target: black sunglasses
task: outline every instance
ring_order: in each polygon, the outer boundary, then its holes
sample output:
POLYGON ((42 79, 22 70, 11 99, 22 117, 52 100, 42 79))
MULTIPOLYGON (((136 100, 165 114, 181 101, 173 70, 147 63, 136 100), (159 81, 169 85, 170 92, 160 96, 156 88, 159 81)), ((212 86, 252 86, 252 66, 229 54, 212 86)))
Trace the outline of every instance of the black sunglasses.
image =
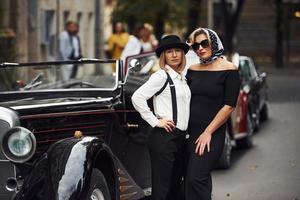
POLYGON ((204 39, 206 40, 202 40, 200 43, 194 42, 196 43, 192 44, 192 49, 195 51, 199 49, 201 44, 202 48, 207 48, 211 45, 209 45, 209 40, 208 39, 204 39))

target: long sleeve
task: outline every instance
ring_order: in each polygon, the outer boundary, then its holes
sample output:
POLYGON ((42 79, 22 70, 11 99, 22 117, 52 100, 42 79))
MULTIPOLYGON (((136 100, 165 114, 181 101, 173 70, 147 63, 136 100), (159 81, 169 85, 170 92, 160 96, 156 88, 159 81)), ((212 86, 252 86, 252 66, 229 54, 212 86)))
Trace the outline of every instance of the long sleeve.
POLYGON ((124 48, 126 45, 129 39, 129 34, 127 33, 123 33, 121 34, 117 37, 117 38, 115 42, 118 47, 120 48, 124 48))
POLYGON ((129 56, 139 54, 141 51, 142 46, 138 39, 134 36, 130 36, 130 38, 123 51, 121 55, 121 59, 125 62, 125 59, 129 56))
POLYGON ((108 40, 108 51, 112 51, 114 47, 114 43, 115 39, 114 40, 114 35, 111 35, 108 40))
POLYGON ((140 114, 142 118, 146 121, 153 127, 154 127, 158 124, 159 120, 157 118, 150 109, 147 103, 147 100, 154 96, 156 92, 160 90, 165 82, 166 81, 166 77, 165 73, 161 73, 161 71, 158 71, 151 76, 147 82, 142 85, 139 89, 135 91, 132 97, 132 102, 134 107, 140 114))
POLYGON ((70 55, 72 51, 72 49, 69 37, 67 32, 63 31, 65 32, 62 32, 59 36, 59 50, 60 56, 62 60, 68 60, 68 58, 70 55))

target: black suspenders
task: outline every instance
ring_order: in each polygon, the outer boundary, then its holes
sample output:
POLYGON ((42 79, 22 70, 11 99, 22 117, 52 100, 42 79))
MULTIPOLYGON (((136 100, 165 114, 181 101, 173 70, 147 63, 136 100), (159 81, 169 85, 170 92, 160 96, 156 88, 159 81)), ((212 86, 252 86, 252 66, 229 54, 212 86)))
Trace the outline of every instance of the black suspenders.
POLYGON ((171 94, 172 104, 173 121, 175 124, 176 126, 177 122, 177 105, 176 92, 174 83, 171 78, 169 74, 166 71, 167 77, 167 79, 165 83, 161 89, 154 95, 157 96, 164 90, 168 83, 169 83, 170 90, 171 94))

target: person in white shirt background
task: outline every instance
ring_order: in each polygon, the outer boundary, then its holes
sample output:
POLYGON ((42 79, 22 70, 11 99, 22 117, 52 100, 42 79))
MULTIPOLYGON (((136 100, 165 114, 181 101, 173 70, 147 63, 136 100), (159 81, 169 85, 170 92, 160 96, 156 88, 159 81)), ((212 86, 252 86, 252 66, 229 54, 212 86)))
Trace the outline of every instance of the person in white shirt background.
MULTIPOLYGON (((59 34, 59 59, 63 61, 70 60, 76 60, 80 58, 81 58, 81 53, 80 40, 77 34, 79 30, 79 28, 78 24, 72 21, 68 21, 65 26, 65 30, 59 34)), ((73 77, 74 77, 75 73, 74 66, 72 65, 65 65, 61 67, 62 77, 63 80, 68 80, 73 77)))
POLYGON ((146 23, 136 27, 134 30, 132 35, 130 35, 129 39, 122 52, 121 56, 120 56, 124 63, 125 63, 127 57, 145 52, 153 51, 156 47, 158 42, 153 34, 153 28, 150 24, 146 23))
POLYGON ((141 40, 142 32, 144 31, 144 27, 142 26, 137 26, 134 30, 132 35, 129 36, 129 39, 127 43, 124 48, 120 57, 124 63, 125 65, 126 58, 130 56, 138 54, 142 52, 142 45, 141 40))
POLYGON ((179 37, 175 35, 168 35, 163 38, 155 51, 159 59, 160 70, 151 75, 148 81, 135 91, 132 97, 132 103, 136 110, 140 113, 141 117, 153 127, 148 142, 151 162, 152 194, 152 200, 171 200, 181 199, 179 194, 183 175, 184 153, 185 140, 187 135, 186 132, 188 125, 190 109, 190 104, 191 94, 184 75, 185 63, 186 63, 185 54, 189 51, 189 46, 181 41, 179 37), (153 97, 154 114, 150 109, 146 101, 153 97))

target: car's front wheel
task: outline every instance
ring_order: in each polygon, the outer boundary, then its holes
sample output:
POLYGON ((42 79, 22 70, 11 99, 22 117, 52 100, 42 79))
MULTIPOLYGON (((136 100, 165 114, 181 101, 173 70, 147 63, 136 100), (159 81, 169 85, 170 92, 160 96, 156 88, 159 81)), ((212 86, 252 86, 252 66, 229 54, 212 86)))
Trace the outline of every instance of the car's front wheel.
POLYGON ((267 103, 265 103, 261 111, 260 116, 260 121, 267 121, 269 117, 268 108, 268 107, 267 103))
POLYGON ((231 139, 227 131, 226 131, 224 147, 223 146, 223 151, 219 160, 218 167, 219 168, 224 169, 228 169, 230 167, 231 163, 231 152, 232 148, 231 143, 231 139))
POLYGON ((245 149, 250 148, 253 146, 253 133, 254 129, 252 120, 251 119, 250 115, 248 112, 247 119, 247 136, 246 136, 243 138, 237 140, 236 143, 237 147, 241 149, 245 149))
POLYGON ((111 199, 108 187, 104 176, 100 170, 96 168, 93 168, 92 174, 91 177, 90 186, 87 198, 87 200, 111 200, 111 199))
POLYGON ((257 108, 256 107, 255 113, 253 119, 254 117, 253 123, 254 127, 254 131, 257 132, 259 130, 260 122, 260 110, 257 108))

